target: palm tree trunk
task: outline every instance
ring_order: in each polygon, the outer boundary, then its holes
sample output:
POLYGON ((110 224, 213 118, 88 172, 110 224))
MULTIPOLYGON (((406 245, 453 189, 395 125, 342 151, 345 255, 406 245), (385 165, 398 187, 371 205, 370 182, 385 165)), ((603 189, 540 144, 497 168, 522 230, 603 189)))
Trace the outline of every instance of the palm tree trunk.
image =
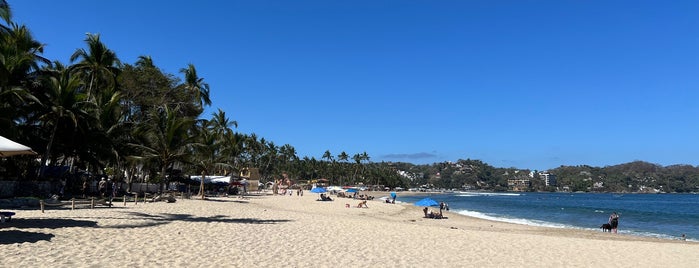
POLYGON ((206 172, 202 172, 200 186, 200 190, 201 200, 204 200, 205 198, 205 193, 204 189, 205 185, 204 181, 205 181, 206 172))
POLYGON ((87 99, 89 102, 91 94, 94 78, 94 74, 92 74, 91 77, 89 87, 88 86, 87 99))
POLYGON ((160 183, 160 189, 162 195, 165 191, 167 187, 166 188, 167 183, 166 176, 167 167, 170 165, 163 165, 163 166, 161 169, 161 174, 163 177, 160 183))
POLYGON ((44 157, 42 157, 41 163, 38 174, 39 178, 43 177, 44 175, 44 166, 45 166, 49 156, 50 156, 50 153, 55 136, 57 131, 58 123, 57 121, 54 125, 51 136, 47 145, 47 148, 45 154, 44 152, 44 157))

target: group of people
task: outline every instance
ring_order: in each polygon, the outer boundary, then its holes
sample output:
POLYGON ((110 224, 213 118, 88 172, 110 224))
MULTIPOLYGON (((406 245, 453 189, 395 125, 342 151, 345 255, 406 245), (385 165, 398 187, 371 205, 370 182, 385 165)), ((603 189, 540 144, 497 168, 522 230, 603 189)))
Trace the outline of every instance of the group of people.
POLYGON ((116 183, 109 179, 102 178, 98 184, 98 190, 100 194, 101 197, 107 199, 111 202, 115 195, 117 190, 116 183))
MULTIPOLYGON (((112 199, 115 197, 118 191, 118 188, 115 182, 109 179, 102 178, 97 184, 97 190, 101 198, 112 199)), ((84 179, 81 187, 81 191, 83 196, 83 198, 87 198, 91 193, 91 184, 89 179, 84 179)))
POLYGON ((611 230, 613 233, 617 233, 617 231, 619 220, 619 215, 615 210, 610 216, 608 220, 608 224, 611 226, 611 230))
POLYGON ((449 207, 447 203, 443 202, 440 202, 439 207, 439 212, 432 211, 427 207, 426 206, 423 210, 425 218, 429 218, 440 219, 446 218, 443 215, 443 211, 445 210, 449 211, 449 207))
POLYGON ((322 193, 320 195, 321 200, 320 198, 320 201, 333 201, 333 199, 331 199, 329 195, 324 195, 326 194, 322 193))
POLYGON ((442 219, 443 217, 442 211, 436 212, 431 210, 430 211, 428 207, 424 207, 423 212, 424 212, 424 216, 425 218, 442 219))

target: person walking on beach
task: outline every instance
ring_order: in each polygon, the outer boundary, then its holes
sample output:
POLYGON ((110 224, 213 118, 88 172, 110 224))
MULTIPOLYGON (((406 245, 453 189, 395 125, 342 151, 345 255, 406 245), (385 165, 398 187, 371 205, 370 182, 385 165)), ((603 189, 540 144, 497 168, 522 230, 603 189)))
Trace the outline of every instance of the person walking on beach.
POLYGON ((107 182, 106 182, 105 178, 102 178, 98 184, 98 190, 99 192, 101 197, 105 197, 106 187, 107 182))
POLYGON ((87 198, 88 191, 89 185, 87 179, 84 179, 83 182, 81 190, 82 190, 83 198, 87 198))
POLYGON ((113 186, 111 179, 108 179, 105 185, 105 191, 104 196, 108 201, 110 205, 112 203, 113 195, 113 186))
POLYGON ((617 212, 613 212, 610 216, 608 222, 611 226, 612 230, 613 233, 617 233, 618 224, 619 218, 619 214, 618 216, 617 212))

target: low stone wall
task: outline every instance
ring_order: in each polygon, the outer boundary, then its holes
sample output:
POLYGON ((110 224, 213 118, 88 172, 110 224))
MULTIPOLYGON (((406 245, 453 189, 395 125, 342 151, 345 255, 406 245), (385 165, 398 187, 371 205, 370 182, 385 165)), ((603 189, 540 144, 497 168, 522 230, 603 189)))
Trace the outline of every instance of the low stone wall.
POLYGON ((20 196, 23 197, 47 197, 51 195, 52 191, 55 187, 54 183, 45 181, 0 181, 0 198, 7 198, 20 196))
POLYGON ((40 203, 39 199, 31 198, 14 198, 10 199, 0 199, 0 208, 4 209, 15 208, 22 208, 39 207, 40 203))

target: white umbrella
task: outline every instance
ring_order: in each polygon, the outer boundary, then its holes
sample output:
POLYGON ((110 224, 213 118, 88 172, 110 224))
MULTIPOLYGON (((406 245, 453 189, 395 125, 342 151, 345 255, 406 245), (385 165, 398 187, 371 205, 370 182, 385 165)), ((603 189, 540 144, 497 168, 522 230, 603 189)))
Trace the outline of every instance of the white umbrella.
POLYGON ((9 156, 27 154, 32 155, 37 154, 31 148, 21 144, 15 142, 8 139, 4 137, 0 136, 0 157, 7 157, 9 156))

